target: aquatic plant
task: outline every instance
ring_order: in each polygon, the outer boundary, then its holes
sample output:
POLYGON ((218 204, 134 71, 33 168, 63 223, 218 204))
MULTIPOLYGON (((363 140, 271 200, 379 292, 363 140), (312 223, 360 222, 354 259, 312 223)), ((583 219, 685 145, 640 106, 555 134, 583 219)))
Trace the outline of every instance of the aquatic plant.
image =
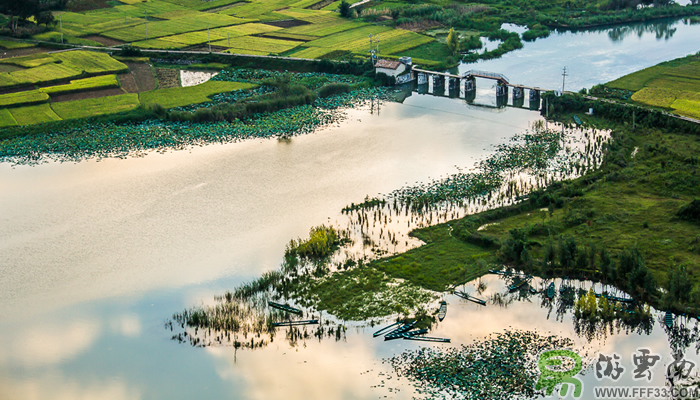
POLYGON ((511 330, 495 334, 469 345, 462 345, 458 347, 423 347, 417 350, 410 350, 386 360, 398 375, 408 378, 414 385, 418 392, 431 399, 477 399, 481 400, 509 398, 533 398, 542 394, 534 389, 539 373, 537 362, 539 354, 546 350, 570 348, 574 345, 570 339, 551 336, 543 336, 536 332, 516 330, 511 330))

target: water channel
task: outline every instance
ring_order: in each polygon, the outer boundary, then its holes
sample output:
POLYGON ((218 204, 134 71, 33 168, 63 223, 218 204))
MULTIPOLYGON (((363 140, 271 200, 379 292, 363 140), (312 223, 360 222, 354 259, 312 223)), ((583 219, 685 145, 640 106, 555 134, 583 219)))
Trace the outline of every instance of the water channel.
MULTIPOLYGON (((173 341, 163 324, 173 313, 194 305, 211 303, 215 296, 279 266, 288 239, 306 236, 310 227, 339 220, 343 206, 414 183, 423 182, 470 167, 541 118, 537 112, 513 108, 495 109, 468 105, 462 100, 414 94, 402 102, 347 111, 347 119, 335 126, 287 141, 257 140, 221 145, 212 145, 134 158, 22 166, 0 165, 0 399, 171 399, 194 398, 249 399, 412 398, 414 387, 394 375, 382 359, 423 345, 417 342, 372 340, 372 328, 351 325, 342 341, 309 339, 293 346, 281 339, 262 349, 234 351, 233 347, 193 347, 173 341)), ((570 90, 593 85, 659 62, 696 52, 700 25, 664 22, 574 33, 554 33, 498 60, 479 63, 478 68, 506 73, 512 80, 547 87, 559 85, 560 64, 570 67, 570 90)), ((670 361, 669 337, 657 313, 650 334, 620 331, 588 341, 577 334, 570 310, 559 314, 535 295, 483 307, 447 295, 448 316, 431 335, 450 337, 454 347, 512 327, 568 337, 592 352, 618 352, 630 364, 630 355, 641 346, 663 355, 663 365, 670 361)), ((495 275, 488 275, 484 298, 503 292, 506 284, 495 275)), ((663 385, 662 366, 648 385, 663 385)), ((678 320, 676 324, 694 328, 695 322, 678 320)), ((596 385, 591 372, 583 385, 596 385)), ((464 290, 476 290, 472 282, 464 290)))

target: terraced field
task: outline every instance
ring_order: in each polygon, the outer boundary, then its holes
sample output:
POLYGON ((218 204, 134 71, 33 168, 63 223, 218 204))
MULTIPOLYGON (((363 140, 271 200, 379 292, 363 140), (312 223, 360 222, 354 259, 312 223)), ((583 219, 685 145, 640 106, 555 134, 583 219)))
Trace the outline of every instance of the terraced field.
POLYGON ((0 95, 0 107, 10 107, 22 105, 35 104, 46 102, 48 101, 49 97, 47 94, 39 90, 34 90, 28 91, 0 95))
POLYGON ((152 91, 141 93, 139 97, 140 102, 145 105, 154 104, 159 104, 166 108, 172 108, 209 101, 209 97, 215 94, 241 89, 249 89, 256 85, 237 82, 213 81, 209 81, 199 85, 182 88, 177 88, 159 89, 152 91))
POLYGON ((103 53, 83 51, 71 51, 52 54, 39 54, 22 57, 17 57, 0 60, 0 63, 16 65, 25 68, 16 71, 0 73, 0 87, 6 87, 25 86, 74 78, 87 74, 104 74, 121 72, 129 70, 124 64, 103 53))
POLYGON ((48 103, 37 105, 10 109, 10 111, 13 117, 16 121, 18 125, 28 125, 61 120, 61 118, 56 114, 48 103))
POLYGON ((84 118, 92 116, 115 113, 132 110, 140 105, 138 94, 125 94, 121 95, 67 102, 54 103, 50 106, 61 119, 65 119, 84 118))
POLYGON ((228 47, 228 38, 235 38, 243 36, 262 34, 276 31, 282 29, 278 27, 264 24, 252 23, 245 24, 220 28, 194 32, 168 36, 150 40, 137 42, 132 45, 143 48, 157 48, 161 49, 176 48, 180 48, 207 43, 210 39, 212 43, 226 40, 226 44, 216 44, 228 47))
POLYGON ((119 82, 116 75, 103 75, 105 76, 100 76, 76 80, 74 80, 69 84, 46 87, 40 89, 40 91, 50 95, 55 95, 91 90, 111 88, 119 87, 119 82))
MULTIPOLYGON (((340 2, 318 4, 320 0, 216 0, 212 1, 190 0, 126 0, 113 7, 83 12, 65 12, 60 14, 63 26, 64 42, 100 46, 100 37, 107 38, 103 43, 129 43, 141 48, 168 49, 179 49, 201 46, 211 41, 212 45, 230 49, 231 53, 260 55, 301 53, 305 58, 310 56, 323 57, 332 52, 319 50, 304 50, 310 47, 333 48, 352 58, 366 58, 369 45, 367 35, 383 33, 380 54, 399 55, 403 52, 434 40, 427 36, 382 25, 377 25, 341 17, 336 11, 340 2)), ((37 35, 38 40, 60 41, 60 36, 57 25, 50 31, 37 35)), ((0 82, 7 81, 6 85, 14 84, 9 77, 0 77, 0 82)), ((72 77, 64 72, 60 77, 72 77)))
POLYGON ((639 103, 656 107, 669 109, 679 114, 695 118, 700 118, 700 53, 694 55, 660 64, 628 75, 606 84, 610 88, 627 90, 634 92, 631 97, 632 100, 639 103))

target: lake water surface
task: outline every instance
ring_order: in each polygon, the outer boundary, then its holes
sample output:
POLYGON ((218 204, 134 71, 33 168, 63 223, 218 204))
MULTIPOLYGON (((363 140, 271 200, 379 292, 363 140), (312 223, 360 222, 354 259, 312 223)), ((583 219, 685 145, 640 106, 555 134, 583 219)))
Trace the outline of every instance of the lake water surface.
MULTIPOLYGON (((287 141, 263 140, 200 147, 137 158, 21 166, 0 165, 0 399, 176 399, 193 398, 260 399, 411 398, 414 389, 404 381, 398 382, 381 360, 422 344, 371 339, 372 328, 350 328, 342 341, 311 339, 292 347, 281 338, 263 349, 234 351, 232 347, 194 348, 171 340, 163 322, 186 307, 212 302, 213 297, 279 266, 286 244, 291 238, 304 237, 312 226, 337 220, 344 205, 457 171, 456 166, 469 168, 515 134, 521 133, 541 117, 536 112, 510 108, 498 110, 468 106, 461 100, 414 94, 403 102, 349 111, 347 120, 329 128, 287 141)), ((672 35, 658 35, 659 28, 638 29, 625 36, 614 29, 551 35, 503 58, 479 64, 477 68, 506 73, 512 81, 545 86, 557 85, 560 64, 569 66, 571 90, 607 81, 643 67, 698 51, 699 26, 674 23, 672 35)), ((558 315, 537 297, 518 299, 506 307, 490 305, 485 308, 448 296, 449 314, 433 335, 450 337, 454 346, 512 327, 571 337, 592 351, 617 352, 628 359, 637 347, 647 347, 670 360, 669 336, 657 320, 650 335, 620 332, 588 342, 576 333, 570 312, 558 315)), ((495 276, 488 276, 485 297, 503 291, 505 284, 495 276)), ((651 384, 663 384, 661 368, 651 384)))

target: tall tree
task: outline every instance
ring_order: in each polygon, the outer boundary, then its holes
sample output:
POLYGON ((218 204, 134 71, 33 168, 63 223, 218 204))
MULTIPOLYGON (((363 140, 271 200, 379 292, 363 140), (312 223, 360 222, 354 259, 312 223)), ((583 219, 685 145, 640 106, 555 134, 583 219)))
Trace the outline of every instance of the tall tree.
POLYGON ((19 22, 24 21, 31 16, 40 14, 42 8, 39 0, 0 0, 0 12, 7 14, 10 18, 10 29, 12 33, 16 32, 19 22))
POLYGON ((459 52, 460 43, 459 42, 459 35, 455 32, 453 28, 450 28, 446 41, 447 46, 453 54, 459 52))

